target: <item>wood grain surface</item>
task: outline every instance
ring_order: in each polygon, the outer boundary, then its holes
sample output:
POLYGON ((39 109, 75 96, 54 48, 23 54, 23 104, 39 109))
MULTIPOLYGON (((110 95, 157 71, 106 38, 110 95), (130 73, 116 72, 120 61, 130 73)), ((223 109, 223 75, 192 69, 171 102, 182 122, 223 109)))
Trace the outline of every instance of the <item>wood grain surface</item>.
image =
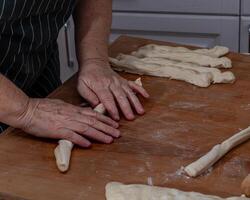
MULTIPOLYGON (((104 192, 105 184, 111 181, 118 181, 126 183, 138 183, 147 184, 147 179, 151 177, 154 185, 176 188, 187 191, 193 191, 225 197, 241 194, 240 189, 241 182, 250 171, 250 141, 234 149, 215 165, 212 171, 195 179, 185 177, 179 173, 179 169, 205 154, 211 147, 250 125, 250 57, 237 54, 231 52, 228 56, 233 60, 233 70, 237 79, 236 83, 213 85, 208 88, 199 88, 184 82, 146 76, 141 77, 143 84, 151 96, 148 100, 142 100, 146 110, 146 114, 131 122, 122 119, 120 129, 123 136, 110 145, 96 144, 90 149, 74 148, 70 171, 66 174, 61 174, 56 167, 53 151, 56 146, 56 141, 34 138, 19 130, 10 129, 4 134, 0 136, 0 192, 28 199, 72 199, 105 200, 104 192)), ((143 45, 150 43, 167 44, 167 43, 123 36, 110 46, 110 56, 114 56, 118 53, 128 53, 143 45)), ((83 101, 76 92, 76 77, 75 76, 49 97, 58 98, 77 105, 83 101)), ((132 81, 139 76, 127 74, 121 74, 132 81)))

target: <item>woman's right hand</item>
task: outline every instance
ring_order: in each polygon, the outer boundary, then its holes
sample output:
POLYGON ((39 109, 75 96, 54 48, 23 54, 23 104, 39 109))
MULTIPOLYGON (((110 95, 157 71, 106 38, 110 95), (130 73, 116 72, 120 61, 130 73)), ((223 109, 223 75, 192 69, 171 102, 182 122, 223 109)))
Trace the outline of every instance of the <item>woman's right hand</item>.
POLYGON ((32 135, 39 137, 43 137, 57 139, 65 139, 70 141, 82 147, 89 147, 92 143, 88 140, 91 139, 104 143, 111 143, 113 140, 113 138, 117 138, 121 135, 118 129, 118 123, 108 117, 96 112, 90 108, 85 108, 77 106, 72 105, 61 100, 51 99, 44 98, 46 99, 30 99, 26 110, 19 119, 19 128, 32 135))

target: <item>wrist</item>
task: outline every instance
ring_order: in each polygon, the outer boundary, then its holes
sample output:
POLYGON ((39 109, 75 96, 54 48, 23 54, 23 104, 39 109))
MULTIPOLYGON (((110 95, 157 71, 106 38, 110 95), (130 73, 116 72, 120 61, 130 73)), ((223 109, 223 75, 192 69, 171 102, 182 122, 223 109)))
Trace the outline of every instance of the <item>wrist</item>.
POLYGON ((79 74, 78 76, 80 77, 80 76, 89 72, 98 71, 102 69, 111 69, 111 67, 109 63, 108 59, 102 58, 88 58, 80 65, 79 74))
POLYGON ((16 128, 18 128, 24 130, 28 127, 31 122, 33 115, 33 114, 39 103, 40 102, 36 99, 31 98, 27 98, 27 100, 26 104, 16 115, 13 120, 13 124, 9 124, 12 126, 16 128))
POLYGON ((108 45, 104 42, 96 41, 89 38, 89 41, 87 42, 79 42, 76 49, 77 49, 76 54, 77 52, 77 58, 80 66, 90 62, 103 62, 107 63, 109 62, 108 57, 108 45))
POLYGON ((15 128, 19 128, 22 122, 21 121, 23 115, 28 106, 29 97, 21 97, 20 98, 6 105, 6 107, 0 113, 0 122, 2 122, 11 126, 15 128))
POLYGON ((94 64, 98 64, 105 65, 103 66, 109 65, 109 61, 107 57, 101 58, 103 57, 91 57, 83 59, 82 64, 83 65, 94 64))

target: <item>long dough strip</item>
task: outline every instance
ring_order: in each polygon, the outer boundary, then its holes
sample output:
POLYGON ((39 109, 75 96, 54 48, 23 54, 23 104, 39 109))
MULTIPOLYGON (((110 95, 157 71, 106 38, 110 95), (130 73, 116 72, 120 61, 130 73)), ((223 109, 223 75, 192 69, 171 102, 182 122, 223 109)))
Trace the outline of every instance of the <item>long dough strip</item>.
POLYGON ((106 185, 106 200, 247 200, 248 198, 241 197, 237 197, 221 198, 217 196, 207 195, 195 192, 185 192, 180 190, 169 188, 160 187, 145 185, 137 184, 125 185, 121 183, 117 182, 111 182, 106 185))
MULTIPOLYGON (((203 72, 207 72, 212 74, 213 78, 213 83, 232 83, 235 81, 235 77, 233 73, 229 71, 225 72, 221 72, 220 70, 216 68, 212 68, 202 67, 202 66, 190 63, 179 62, 163 58, 139 58, 140 60, 144 62, 153 64, 154 63, 166 66, 167 65, 175 67, 181 67, 181 68, 194 70, 200 73, 203 72)), ((117 57, 118 60, 125 60, 130 59, 130 55, 120 54, 117 57)))
POLYGON ((214 58, 206 55, 194 53, 192 52, 185 52, 181 53, 169 52, 154 50, 140 49, 131 53, 133 55, 140 58, 147 57, 155 57, 166 58, 172 60, 180 61, 183 62, 187 62, 197 64, 202 66, 213 67, 217 67, 230 68, 232 67, 232 63, 230 59, 226 57, 218 58, 214 58))
POLYGON ((147 63, 133 56, 127 55, 126 59, 120 60, 112 58, 109 59, 110 61, 113 65, 114 69, 121 71, 125 71, 130 73, 141 74, 156 76, 161 77, 166 77, 178 80, 186 81, 186 82, 202 87, 208 87, 211 83, 213 78, 211 73, 199 73, 193 70, 189 69, 182 69, 184 68, 168 65, 164 65, 152 63, 147 63))
POLYGON ((192 50, 185 47, 175 47, 162 45, 150 44, 139 48, 140 51, 140 49, 149 50, 156 50, 164 52, 184 53, 194 53, 206 55, 211 57, 218 58, 227 54, 228 52, 229 54, 229 48, 221 46, 216 46, 210 49, 198 49, 192 50))
MULTIPOLYGON (((65 140, 59 140, 58 145, 55 149, 54 151, 55 159, 56 157, 56 162, 58 169, 62 172, 66 172, 69 168, 70 160, 71 156, 71 152, 74 145, 71 141, 65 140)), ((107 111, 102 103, 98 105, 94 108, 95 111, 100 113, 103 114, 107 111)), ((139 78, 135 80, 135 83, 141 86, 142 86, 141 78, 139 78)))
POLYGON ((189 176, 194 177, 198 176, 199 175, 208 169, 221 158, 232 149, 238 145, 246 141, 250 138, 250 127, 248 127, 226 140, 220 144, 218 144, 211 149, 208 153, 196 161, 185 167, 184 170, 189 176))

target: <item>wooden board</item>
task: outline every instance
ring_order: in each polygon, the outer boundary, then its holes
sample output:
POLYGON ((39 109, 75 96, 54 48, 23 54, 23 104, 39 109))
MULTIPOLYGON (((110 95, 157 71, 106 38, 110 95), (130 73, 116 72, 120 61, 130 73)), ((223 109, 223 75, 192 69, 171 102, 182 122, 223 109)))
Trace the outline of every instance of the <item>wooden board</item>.
MULTIPOLYGON (((200 88, 183 82, 146 76, 142 78, 143 84, 150 94, 152 98, 143 101, 146 110, 146 114, 132 122, 122 120, 120 129, 123 136, 111 145, 95 144, 92 149, 86 150, 77 148, 73 151, 71 167, 70 171, 66 174, 59 173, 56 167, 53 151, 56 145, 55 141, 34 138, 18 130, 8 130, 6 134, 0 136, 0 192, 28 199, 75 199, 104 200, 104 185, 110 181, 118 181, 126 183, 138 183, 147 184, 147 179, 151 177, 154 185, 172 187, 187 191, 195 191, 207 194, 219 195, 223 197, 235 195, 240 195, 240 184, 243 179, 250 171, 250 141, 232 151, 216 164, 210 173, 195 179, 185 177, 179 174, 178 170, 206 153, 211 147, 250 125, 250 57, 232 53, 228 56, 233 60, 233 71, 237 78, 237 82, 233 84, 214 85, 208 88, 200 88)), ((127 37, 120 37, 110 48, 110 55, 115 56, 118 52, 128 53, 147 43, 151 43, 154 41, 127 37)), ((82 100, 75 90, 76 78, 74 77, 50 96, 78 105, 82 100)), ((123 74, 128 79, 133 80, 139 76, 123 74)), ((153 42, 163 44, 165 42, 157 42, 153 42)))

